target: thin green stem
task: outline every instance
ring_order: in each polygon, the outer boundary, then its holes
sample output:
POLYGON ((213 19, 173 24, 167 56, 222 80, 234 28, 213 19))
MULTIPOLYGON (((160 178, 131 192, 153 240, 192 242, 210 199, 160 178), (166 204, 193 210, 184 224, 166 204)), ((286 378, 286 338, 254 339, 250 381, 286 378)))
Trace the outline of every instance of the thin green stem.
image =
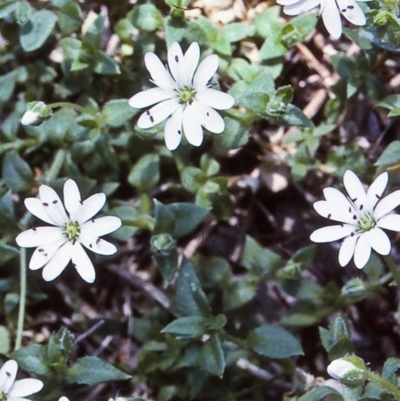
POLYGON ((20 250, 20 292, 19 307, 17 328, 17 332, 15 344, 15 351, 21 347, 25 316, 26 297, 27 281, 26 256, 26 250, 22 248, 20 250))
POLYGON ((388 392, 394 396, 397 401, 400 401, 400 390, 394 385, 380 376, 376 374, 369 371, 367 371, 366 374, 366 379, 377 383, 387 390, 388 392))
POLYGON ((140 195, 141 207, 142 213, 150 216, 152 213, 152 202, 150 197, 149 194, 145 193, 143 193, 140 195))
POLYGON ((230 342, 235 344, 240 348, 244 350, 249 349, 249 348, 245 341, 239 338, 229 334, 224 331, 222 331, 219 333, 222 338, 230 342))
POLYGON ((83 113, 93 115, 93 117, 96 113, 95 112, 84 107, 80 105, 68 102, 57 102, 47 105, 47 107, 52 109, 53 108, 65 107, 72 108, 78 110, 83 113))
POLYGON ((50 182, 54 180, 58 175, 65 161, 66 156, 67 154, 66 150, 60 148, 57 152, 50 169, 47 173, 46 176, 46 182, 50 182))
POLYGON ((388 256, 383 256, 384 259, 391 272, 396 283, 398 288, 400 288, 400 272, 398 268, 390 255, 386 255, 388 256))

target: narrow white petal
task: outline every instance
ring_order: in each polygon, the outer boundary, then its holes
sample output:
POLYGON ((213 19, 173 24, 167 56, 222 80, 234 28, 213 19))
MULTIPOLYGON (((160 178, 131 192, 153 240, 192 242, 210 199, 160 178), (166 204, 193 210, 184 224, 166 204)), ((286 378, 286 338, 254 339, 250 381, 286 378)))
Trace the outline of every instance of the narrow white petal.
POLYGON ((209 131, 213 133, 219 134, 223 132, 225 128, 225 123, 222 117, 214 109, 210 107, 200 103, 195 100, 194 102, 200 113, 200 121, 202 126, 209 131))
POLYGON ((353 0, 336 0, 338 4, 340 10, 344 17, 349 21, 355 25, 360 26, 361 26, 365 25, 366 21, 365 16, 363 12, 357 3, 353 0))
POLYGON ((115 216, 106 216, 89 220, 81 226, 81 234, 86 232, 91 233, 99 237, 113 232, 120 228, 122 224, 121 219, 115 216))
POLYGON ((376 227, 368 231, 363 234, 367 239, 371 247, 378 253, 382 255, 387 255, 390 253, 391 247, 391 243, 387 235, 384 231, 379 228, 376 227))
POLYGON ((138 93, 131 97, 128 102, 131 107, 139 109, 147 107, 165 100, 170 99, 173 95, 173 90, 168 91, 155 87, 157 88, 152 88, 138 93))
POLYGON ((92 263, 89 257, 86 252, 78 242, 73 247, 73 252, 72 261, 74 266, 78 273, 82 278, 84 280, 89 283, 93 283, 95 279, 95 271, 92 263))
POLYGON ((8 360, 8 361, 4 363, 0 371, 0 392, 3 393, 7 394, 12 386, 15 380, 17 373, 18 369, 18 365, 16 361, 14 360, 8 360))
POLYGON ((79 240, 81 244, 85 246, 85 247, 93 252, 103 255, 112 255, 116 253, 117 249, 115 245, 99 237, 94 235, 90 235, 86 234, 85 236, 81 236, 79 240))
POLYGON ((61 246, 67 242, 66 237, 48 244, 37 247, 31 257, 29 264, 29 268, 32 270, 36 270, 42 267, 51 260, 51 259, 61 246))
POLYGON ((159 58, 154 53, 148 52, 150 53, 146 53, 144 59, 146 67, 150 74, 153 82, 159 87, 165 90, 171 90, 175 88, 176 84, 172 78, 170 74, 159 58))
POLYGON ((217 55, 210 55, 203 60, 198 67, 193 79, 193 85, 196 89, 201 91, 205 88, 207 84, 214 75, 218 68, 219 64, 219 59, 217 55))
POLYGON ((63 194, 65 207, 69 215, 71 220, 74 220, 74 216, 80 205, 81 197, 79 189, 77 184, 73 179, 68 179, 65 183, 63 189, 63 194))
POLYGON ((388 214, 378 220, 377 225, 380 228, 387 229, 393 231, 400 232, 400 215, 396 214, 388 214))
POLYGON ((23 201, 27 209, 31 214, 44 221, 52 225, 59 225, 53 219, 47 212, 46 208, 43 205, 41 200, 37 198, 27 198, 23 201))
POLYGON ((28 379, 24 379, 16 381, 9 392, 8 392, 7 396, 14 397, 24 397, 39 392, 43 387, 43 382, 37 379, 26 378, 28 379))
POLYGON ((300 1, 298 0, 278 0, 277 3, 278 4, 283 6, 295 4, 296 3, 300 1))
POLYGON ((337 225, 324 227, 316 230, 310 235, 310 240, 317 243, 322 243, 334 241, 341 239, 350 235, 356 231, 354 227, 350 225, 345 224, 343 225, 337 225))
POLYGON ((168 65, 172 75, 175 80, 179 86, 187 85, 186 79, 185 62, 181 47, 178 42, 173 42, 171 46, 168 50, 168 65))
POLYGON ((81 202, 79 207, 76 212, 73 220, 78 222, 81 225, 89 220, 101 210, 104 205, 106 201, 106 195, 103 193, 98 193, 91 196, 85 200, 81 202))
POLYGON ((47 213, 54 221, 58 226, 63 226, 68 220, 68 218, 63 205, 62 204, 61 200, 58 195, 54 189, 46 185, 41 185, 39 188, 39 197, 47 213))
POLYGON ((334 39, 338 39, 342 33, 342 24, 340 14, 335 1, 333 0, 325 0, 321 5, 321 9, 320 13, 322 16, 323 21, 326 28, 329 33, 334 39))
POLYGON ((69 399, 67 397, 63 396, 61 397, 60 397, 58 401, 69 401, 69 399))
POLYGON ((186 78, 185 78, 187 85, 191 85, 194 73, 198 65, 200 56, 200 50, 199 46, 197 42, 192 42, 185 54, 184 58, 185 64, 185 68, 186 78))
POLYGON ((200 123, 198 119, 198 110, 193 103, 192 105, 186 107, 183 113, 183 128, 185 136, 190 144, 194 146, 201 146, 203 139, 203 130, 200 123))
POLYGON ((167 118, 180 106, 176 98, 172 98, 174 99, 166 100, 154 106, 150 109, 143 113, 138 120, 138 126, 142 129, 146 129, 154 126, 165 120, 167 118))
POLYGON ((374 216, 376 219, 380 219, 380 218, 394 210, 394 209, 400 205, 400 190, 396 190, 396 191, 390 194, 378 202, 375 208, 374 212, 374 216))
POLYGON ((360 235, 356 245, 354 257, 354 261, 357 268, 361 269, 365 266, 368 261, 370 257, 371 251, 371 247, 365 233, 361 235, 360 235))
POLYGON ((62 246, 58 250, 51 259, 44 267, 42 273, 43 279, 46 281, 52 281, 62 273, 71 259, 73 255, 73 248, 71 242, 67 242, 62 246))
POLYGON ((321 4, 321 0, 301 0, 294 3, 288 2, 285 6, 283 10, 283 12, 287 15, 297 15, 304 12, 311 10, 321 4))
POLYGON ((387 172, 383 172, 385 173, 380 174, 372 183, 368 189, 367 194, 368 201, 370 210, 373 210, 375 206, 381 198, 386 188, 388 181, 389 176, 387 172))
POLYGON ((18 246, 26 248, 35 247, 49 244, 60 239, 64 238, 61 227, 50 227, 46 226, 44 227, 36 227, 25 231, 19 234, 15 239, 18 246))
POLYGON ((175 150, 179 145, 182 139, 182 122, 184 106, 179 106, 174 112, 167 120, 165 124, 164 131, 164 136, 166 147, 170 150, 175 150))
POLYGON ((314 203, 313 206, 317 213, 321 216, 334 221, 339 221, 343 223, 354 224, 356 220, 353 219, 354 214, 354 210, 346 200, 348 206, 340 207, 340 205, 325 201, 319 201, 314 203), (353 212, 349 214, 349 210, 353 212))
POLYGON ((218 110, 225 110, 231 108, 234 104, 235 100, 232 96, 228 94, 211 88, 208 88, 196 94, 196 100, 203 104, 218 110))
POLYGON ((339 253, 339 264, 343 267, 347 265, 350 261, 352 258, 354 254, 356 243, 359 237, 359 235, 352 235, 354 236, 349 236, 345 238, 341 245, 339 253))
POLYGON ((344 185, 349 196, 352 201, 359 207, 363 206, 364 208, 368 206, 368 201, 366 193, 363 185, 356 174, 350 170, 347 170, 344 175, 343 179, 344 185))

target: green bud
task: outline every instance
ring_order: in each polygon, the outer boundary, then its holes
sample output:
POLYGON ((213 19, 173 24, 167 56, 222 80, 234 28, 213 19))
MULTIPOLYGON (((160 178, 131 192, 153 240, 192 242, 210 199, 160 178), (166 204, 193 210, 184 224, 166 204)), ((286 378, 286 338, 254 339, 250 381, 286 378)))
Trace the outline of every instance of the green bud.
POLYGON ((174 249, 175 247, 175 242, 171 235, 167 234, 158 234, 151 237, 151 251, 154 253, 168 253, 174 249))
POLYGON ((364 282, 360 279, 359 278, 355 278, 348 281, 343 287, 341 291, 342 295, 350 299, 354 300, 358 300, 362 299, 365 295, 366 291, 366 287, 364 282))
POLYGON ((366 369, 363 360, 355 356, 349 356, 337 359, 331 362, 327 369, 328 374, 333 378, 340 381, 343 384, 349 387, 356 387, 361 385, 364 383, 366 375, 366 369))
POLYGON ((50 108, 42 101, 34 101, 27 104, 27 109, 20 121, 22 125, 28 126, 30 125, 34 125, 51 116, 52 112, 50 108))

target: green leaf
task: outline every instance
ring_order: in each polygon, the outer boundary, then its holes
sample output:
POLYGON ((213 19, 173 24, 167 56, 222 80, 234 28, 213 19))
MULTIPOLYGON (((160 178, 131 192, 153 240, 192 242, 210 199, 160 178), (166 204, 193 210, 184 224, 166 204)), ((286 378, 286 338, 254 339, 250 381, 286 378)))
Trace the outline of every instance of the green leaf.
POLYGON ((7 354, 10 350, 10 334, 8 330, 5 326, 0 326, 0 354, 7 354))
POLYGON ((10 73, 3 75, 0 76, 0 102, 4 102, 8 101, 12 94, 13 94, 15 86, 15 74, 14 72, 10 72, 10 73))
POLYGON ((284 114, 278 117, 273 117, 276 122, 283 125, 290 126, 296 126, 313 127, 314 125, 310 119, 297 107, 291 104, 287 104, 285 108, 284 114))
POLYGON ((207 299, 202 289, 192 264, 185 258, 183 258, 178 274, 178 277, 176 287, 176 293, 173 300, 173 304, 178 313, 183 316, 200 315, 208 317, 210 316, 210 307, 207 299))
POLYGON ((113 381, 126 380, 131 378, 131 376, 125 373, 100 359, 100 358, 92 356, 86 356, 78 359, 74 365, 68 369, 67 376, 69 383, 83 384, 92 385, 105 382, 113 381))
POLYGON ((52 32, 56 23, 57 17, 52 11, 44 9, 36 12, 32 14, 30 18, 26 23, 21 26, 20 31, 20 42, 22 47, 26 52, 30 52, 39 49, 45 42, 52 32))
POLYGON ((11 13, 16 9, 18 4, 17 0, 4 0, 0 5, 0 19, 5 17, 11 13))
POLYGON ((136 5, 133 9, 132 18, 132 22, 134 26, 141 30, 148 32, 152 32, 163 26, 163 18, 161 13, 155 5, 151 4, 144 4, 140 5, 136 5))
POLYGON ((240 307, 251 301, 255 297, 256 293, 256 284, 255 280, 250 277, 243 277, 233 282, 228 284, 223 294, 223 306, 224 310, 232 310, 240 307))
POLYGON ((151 245, 151 250, 154 258, 158 266, 163 277, 165 287, 171 282, 174 277, 177 268, 178 262, 178 254, 175 242, 172 237, 168 234, 157 234, 152 236, 150 241, 151 245))
POLYGON ((400 161, 400 142, 399 140, 395 140, 390 143, 385 149, 381 155, 378 159, 375 164, 377 166, 385 166, 399 163, 400 161))
POLYGON ((339 392, 332 387, 324 386, 319 386, 314 388, 296 400, 299 401, 320 401, 326 399, 324 398, 332 395, 334 399, 339 400, 343 400, 343 398, 339 392))
POLYGON ((241 147, 247 143, 249 138, 249 130, 248 125, 240 122, 235 119, 228 117, 224 117, 225 125, 225 133, 218 135, 213 136, 215 146, 224 151, 241 147))
POLYGON ((252 37, 255 33, 255 29, 254 25, 251 25, 247 23, 241 22, 239 23, 234 23, 228 24, 223 26, 222 30, 221 30, 224 35, 229 43, 237 42, 242 40, 248 37, 252 37))
POLYGON ((169 333, 181 336, 194 337, 200 337, 207 332, 209 319, 202 316, 196 315, 194 316, 189 316, 181 318, 176 319, 161 330, 162 333, 169 333))
POLYGON ((113 99, 105 104, 102 111, 102 117, 107 125, 114 127, 119 127, 121 126, 139 112, 128 105, 128 100, 122 99, 113 99))
POLYGON ((34 373, 38 375, 46 375, 50 374, 50 370, 47 364, 47 356, 46 347, 42 345, 36 344, 31 344, 18 350, 13 352, 10 356, 11 358, 16 360, 20 368, 30 373, 34 373))
POLYGON ((280 13, 281 7, 275 5, 275 6, 268 7, 265 11, 260 12, 256 14, 255 21, 255 26, 259 35, 264 38, 268 37, 274 33, 281 30, 282 25, 279 20, 280 13))
POLYGON ((397 116, 400 115, 400 95, 396 94, 394 94, 388 96, 381 101, 376 104, 377 108, 378 106, 386 108, 390 110, 389 117, 393 116, 397 116))
POLYGON ((299 355, 303 354, 303 351, 299 341, 290 333, 286 330, 279 326, 269 325, 262 325, 248 334, 247 342, 252 349, 259 354, 270 358, 279 359, 287 358, 295 355, 299 355))
POLYGON ((82 20, 82 12, 77 2, 71 1, 59 9, 56 13, 58 20, 57 22, 62 32, 66 34, 70 34, 74 32, 78 29, 81 24, 82 20))
POLYGON ((148 154, 141 157, 132 167, 128 176, 128 182, 133 186, 137 188, 139 192, 144 193, 148 193, 157 185, 160 178, 160 159, 158 154, 148 154))
POLYGON ((19 254, 19 250, 15 248, 2 242, 0 242, 0 265, 4 264, 19 254))
POLYGON ((400 369, 400 358, 393 357, 389 357, 386 361, 384 365, 382 373, 382 377, 387 380, 390 380, 393 375, 400 369))
POLYGON ((171 235, 175 238, 180 238, 190 233, 204 220, 208 213, 208 210, 200 206, 190 203, 183 203, 172 203, 167 206, 168 209, 172 214, 175 221, 175 228, 171 235))
POLYGON ((212 334, 210 338, 202 347, 200 351, 199 356, 198 362, 201 368, 205 370, 208 373, 215 376, 222 377, 225 369, 225 359, 220 340, 217 334, 212 334))
POLYGON ((27 163, 20 157, 18 153, 7 153, 4 159, 2 173, 4 182, 8 187, 17 192, 30 189, 35 183, 33 178, 33 174, 28 163, 27 163))
POLYGON ((94 60, 94 72, 95 72, 102 75, 117 75, 121 73, 120 68, 117 62, 111 57, 104 52, 102 51, 98 51, 95 53, 94 60))

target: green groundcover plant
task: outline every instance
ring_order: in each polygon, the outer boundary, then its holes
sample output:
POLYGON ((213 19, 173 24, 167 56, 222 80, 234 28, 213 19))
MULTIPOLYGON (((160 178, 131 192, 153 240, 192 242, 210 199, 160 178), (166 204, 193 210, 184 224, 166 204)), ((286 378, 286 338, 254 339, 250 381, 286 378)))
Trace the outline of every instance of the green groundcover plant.
POLYGON ((0 401, 148 400, 269 400, 302 401, 337 400, 400 400, 399 294, 400 280, 400 214, 400 136, 400 6, 398 0, 284 0, 272 1, 142 0, 0 0, 0 401))

